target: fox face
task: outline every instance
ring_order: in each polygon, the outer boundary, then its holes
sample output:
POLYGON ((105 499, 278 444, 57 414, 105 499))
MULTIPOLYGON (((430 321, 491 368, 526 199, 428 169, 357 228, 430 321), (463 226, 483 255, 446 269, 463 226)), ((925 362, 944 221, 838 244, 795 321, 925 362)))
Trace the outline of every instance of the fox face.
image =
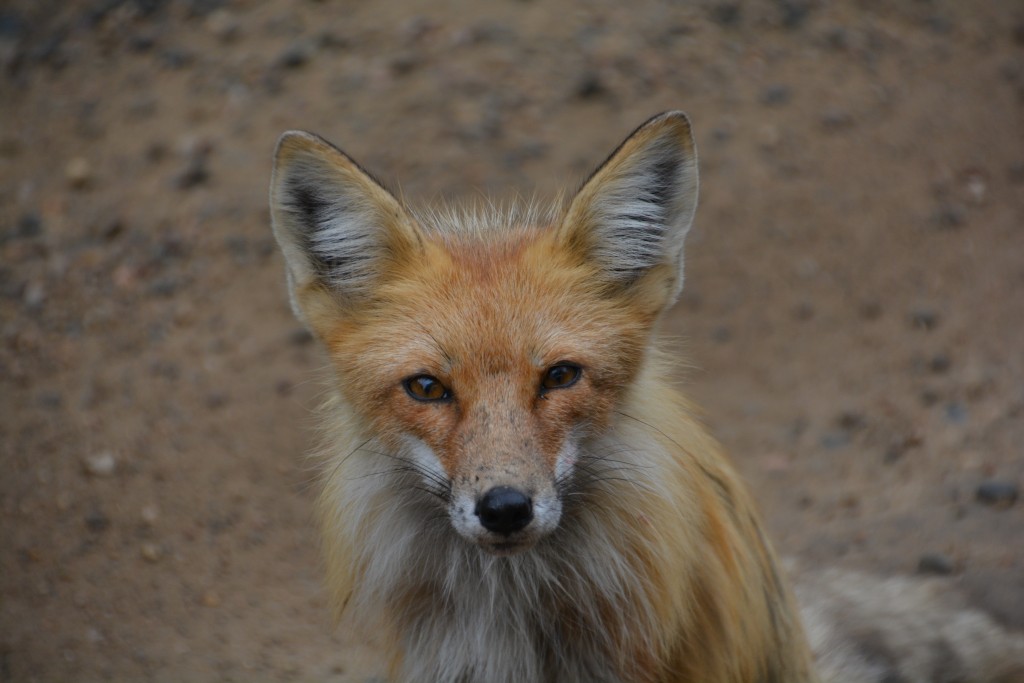
POLYGON ((642 364, 653 325, 682 287, 682 245, 697 203, 696 152, 686 117, 671 111, 647 122, 625 141, 566 204, 543 215, 529 211, 489 217, 440 213, 418 214, 407 208, 341 151, 310 133, 286 132, 278 145, 271 195, 274 232, 285 256, 293 308, 327 350, 341 395, 365 432, 362 450, 386 455, 394 468, 383 474, 408 494, 433 496, 459 536, 490 554, 505 555, 526 551, 565 522, 576 496, 585 495, 588 480, 602 476, 588 456, 587 444, 607 426, 642 364))

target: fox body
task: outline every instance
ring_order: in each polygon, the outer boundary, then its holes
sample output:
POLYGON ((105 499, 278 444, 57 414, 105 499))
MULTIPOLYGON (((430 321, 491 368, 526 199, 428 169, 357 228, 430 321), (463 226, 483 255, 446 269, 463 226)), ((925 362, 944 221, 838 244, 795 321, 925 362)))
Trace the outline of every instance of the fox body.
POLYGON ((581 682, 662 683, 702 682, 798 683, 817 680, 800 617, 748 493, 732 467, 674 387, 653 336, 661 314, 675 301, 683 282, 682 246, 697 204, 697 157, 688 119, 668 111, 639 127, 570 198, 549 210, 414 213, 337 148, 308 133, 287 132, 278 144, 271 199, 275 234, 285 257, 293 309, 326 348, 333 376, 323 444, 324 478, 319 507, 331 591, 338 607, 384 632, 395 681, 479 683, 581 682))

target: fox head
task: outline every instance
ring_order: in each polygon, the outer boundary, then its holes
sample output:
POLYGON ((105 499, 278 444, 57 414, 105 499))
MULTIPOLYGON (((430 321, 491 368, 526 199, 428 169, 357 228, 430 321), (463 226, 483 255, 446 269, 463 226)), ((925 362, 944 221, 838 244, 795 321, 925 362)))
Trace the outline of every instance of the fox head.
POLYGON ((652 328, 662 311, 676 299, 683 284, 683 242, 697 206, 697 157, 689 123, 682 112, 666 112, 646 122, 626 139, 566 203, 542 219, 525 214, 489 218, 415 214, 345 154, 314 134, 286 132, 278 144, 271 188, 272 225, 285 259, 293 310, 326 348, 341 397, 362 424, 365 456, 385 454, 408 484, 407 495, 434 495, 459 536, 498 556, 523 551, 556 529, 587 479, 586 444, 616 419, 616 411, 642 364, 652 328))

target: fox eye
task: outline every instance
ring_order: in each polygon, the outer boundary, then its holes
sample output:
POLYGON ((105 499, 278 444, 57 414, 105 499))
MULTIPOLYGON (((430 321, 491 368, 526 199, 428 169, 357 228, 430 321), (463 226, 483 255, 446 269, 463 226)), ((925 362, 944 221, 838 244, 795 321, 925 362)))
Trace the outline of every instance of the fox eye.
POLYGON ((542 391, 554 389, 566 388, 574 384, 578 380, 582 373, 582 368, 577 365, 569 363, 560 363, 549 368, 545 374, 541 383, 542 391))
POLYGON ((451 392, 436 378, 425 374, 421 374, 408 378, 403 381, 403 385, 407 393, 413 398, 420 401, 439 401, 447 399, 451 397, 451 392))

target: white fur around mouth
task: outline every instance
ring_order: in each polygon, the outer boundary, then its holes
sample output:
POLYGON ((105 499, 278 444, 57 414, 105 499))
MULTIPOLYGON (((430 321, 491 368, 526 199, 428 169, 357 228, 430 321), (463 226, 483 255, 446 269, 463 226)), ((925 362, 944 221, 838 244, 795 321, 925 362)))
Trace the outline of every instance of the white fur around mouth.
POLYGON ((536 539, 525 539, 523 540, 492 542, 482 541, 478 544, 484 551, 497 557, 506 557, 514 555, 530 550, 536 544, 536 539))

